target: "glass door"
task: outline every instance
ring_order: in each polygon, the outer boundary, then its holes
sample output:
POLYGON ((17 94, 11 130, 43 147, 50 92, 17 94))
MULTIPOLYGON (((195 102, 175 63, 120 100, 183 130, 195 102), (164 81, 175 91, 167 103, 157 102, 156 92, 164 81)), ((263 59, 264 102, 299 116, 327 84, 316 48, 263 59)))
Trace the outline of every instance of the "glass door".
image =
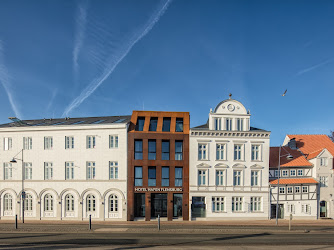
POLYGON ((173 194, 173 217, 182 217, 182 205, 183 201, 182 203, 183 194, 173 194))
POLYGON ((135 217, 145 217, 145 194, 137 193, 135 193, 135 217))
POLYGON ((151 217, 158 217, 159 214, 160 216, 161 217, 167 217, 167 194, 151 194, 151 217))

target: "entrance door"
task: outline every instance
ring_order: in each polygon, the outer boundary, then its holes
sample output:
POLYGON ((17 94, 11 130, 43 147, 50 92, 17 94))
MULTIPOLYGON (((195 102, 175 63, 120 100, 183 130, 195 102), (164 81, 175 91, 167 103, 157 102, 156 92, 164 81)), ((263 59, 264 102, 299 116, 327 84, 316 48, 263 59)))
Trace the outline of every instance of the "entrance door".
POLYGON ((321 201, 320 204, 320 217, 325 217, 323 218, 327 217, 327 202, 325 201, 321 201))
MULTIPOLYGON (((283 204, 279 204, 278 213, 278 217, 279 219, 283 219, 284 217, 284 206, 283 204)), ((275 219, 276 217, 276 209, 277 205, 276 204, 272 204, 271 207, 271 219, 275 219)))
POLYGON ((206 210, 205 197, 192 197, 192 218, 201 217, 206 217, 206 210))
POLYGON ((151 217, 158 217, 159 214, 160 216, 161 217, 167 217, 167 194, 151 194, 151 217))
POLYGON ((182 202, 183 204, 182 200, 183 194, 173 194, 173 217, 182 217, 182 202))
POLYGON ((135 217, 145 217, 145 194, 137 193, 135 193, 135 217))

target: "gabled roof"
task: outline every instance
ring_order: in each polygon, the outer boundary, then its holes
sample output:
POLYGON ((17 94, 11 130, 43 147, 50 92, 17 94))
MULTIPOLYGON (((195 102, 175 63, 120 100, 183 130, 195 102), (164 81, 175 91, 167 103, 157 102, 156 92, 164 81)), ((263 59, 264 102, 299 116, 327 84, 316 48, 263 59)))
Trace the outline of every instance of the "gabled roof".
MULTIPOLYGON (((299 178, 289 179, 291 178, 284 179, 280 178, 279 183, 280 185, 289 184, 316 184, 318 183, 315 179, 311 178, 299 178)), ((269 181, 271 185, 277 185, 278 181, 276 178, 276 180, 269 181)))
MULTIPOLYGON (((280 160, 280 167, 311 167, 313 166, 305 157, 299 150, 293 150, 287 146, 282 146, 280 160), (287 159, 286 155, 290 155, 289 154, 293 156, 293 159, 287 159)), ((269 167, 272 168, 277 168, 279 164, 279 147, 270 147, 270 152, 269 167)))
POLYGON ((296 142, 296 146, 304 153, 307 158, 307 159, 311 159, 317 157, 317 155, 321 153, 321 152, 325 147, 334 157, 334 144, 327 135, 287 135, 289 139, 295 138, 296 142))

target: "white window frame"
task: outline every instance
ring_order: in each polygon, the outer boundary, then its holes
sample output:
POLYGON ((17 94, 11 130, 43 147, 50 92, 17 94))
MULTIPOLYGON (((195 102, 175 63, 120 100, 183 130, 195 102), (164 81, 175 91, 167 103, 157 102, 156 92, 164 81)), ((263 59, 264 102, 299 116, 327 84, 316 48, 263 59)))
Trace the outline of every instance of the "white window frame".
POLYGON ((308 187, 309 186, 302 186, 302 193, 308 193, 308 189, 309 191, 308 187))
POLYGON ((225 143, 220 143, 216 144, 216 160, 228 160, 226 159, 227 151, 227 144, 225 143))
POLYGON ((8 193, 4 195, 4 211, 12 211, 13 209, 13 196, 10 194, 8 193))
POLYGON ((118 135, 109 135, 109 148, 118 148, 119 146, 119 139, 118 135))
POLYGON ((290 172, 290 176, 297 176, 297 171, 295 169, 291 169, 290 172))
POLYGON ((243 154, 244 148, 244 144, 234 144, 233 151, 233 159, 236 161, 243 161, 244 159, 244 152, 243 154))
POLYGON ((258 170, 251 170, 251 186, 259 186, 259 181, 260 171, 258 170))
POLYGON ((320 166, 327 166, 328 164, 328 158, 326 157, 320 157, 320 166))
POLYGON ((24 179, 27 180, 31 180, 32 178, 32 163, 28 162, 24 162, 24 179))
POLYGON ((96 210, 96 199, 95 195, 91 194, 89 194, 88 196, 87 194, 86 201, 86 211, 89 212, 95 212, 96 210))
POLYGON ((118 166, 118 162, 116 161, 109 161, 109 179, 111 180, 118 179, 119 177, 118 166))
POLYGON ((198 143, 198 160, 208 160, 208 143, 198 143))
POLYGON ((119 211, 118 202, 118 196, 114 194, 111 194, 108 199, 108 211, 111 212, 117 212, 119 211))
POLYGON ((237 118, 236 121, 236 130, 239 131, 243 131, 244 129, 244 119, 242 118, 237 118))
POLYGON ((12 163, 8 162, 4 163, 4 180, 12 180, 13 174, 13 170, 12 163))
POLYGON ((73 195, 71 194, 67 194, 65 197, 65 211, 68 212, 74 212, 75 210, 75 200, 73 195))
POLYGON ((95 162, 91 161, 88 161, 87 164, 87 180, 94 180, 96 177, 96 167, 95 162))
POLYGON ((7 151, 12 149, 12 138, 10 137, 5 137, 4 140, 4 151, 7 151))
POLYGON ((216 186, 224 186, 225 184, 225 173, 226 171, 221 169, 217 169, 216 172, 216 186))
POLYGON ((23 149, 26 150, 32 150, 32 137, 23 137, 23 149))
POLYGON ((232 212, 242 212, 243 210, 243 197, 237 196, 233 196, 232 199, 232 212))
POLYGON ((242 186, 242 172, 244 171, 240 170, 233 170, 233 186, 242 186))
POLYGON ((44 180, 52 180, 53 178, 53 163, 51 162, 44 162, 44 180))
POLYGON ((293 204, 287 204, 287 209, 288 213, 293 214, 295 214, 295 205, 293 204))
POLYGON ((294 189, 294 193, 296 194, 300 194, 301 192, 300 186, 295 186, 294 189))
POLYGON ((198 186, 205 186, 209 185, 207 183, 207 171, 209 170, 205 169, 198 169, 197 174, 198 180, 197 182, 198 186))
POLYGON ((251 198, 251 212, 261 212, 262 210, 262 197, 254 196, 252 197, 251 198))
POLYGON ((47 212, 52 212, 54 208, 54 203, 53 196, 50 194, 46 194, 44 197, 44 211, 47 212))
POLYGON ((293 187, 292 186, 288 186, 287 189, 287 194, 293 194, 293 187))
POLYGON ((221 130, 221 118, 215 117, 214 120, 214 130, 221 130))
POLYGON ((227 131, 232 131, 233 129, 232 125, 233 125, 232 119, 233 120, 232 118, 225 118, 225 126, 227 131))
POLYGON ((281 194, 285 194, 285 187, 279 187, 279 193, 281 194))
POLYGON ((26 194, 24 206, 25 207, 25 211, 30 212, 34 211, 33 210, 33 198, 31 194, 26 194))
POLYGON ((74 149, 74 136, 65 136, 65 149, 74 149))
POLYGON ((214 213, 225 212, 225 197, 212 197, 212 212, 214 213))
POLYGON ((302 169, 298 169, 297 172, 297 176, 303 176, 304 174, 304 170, 302 169), (300 173, 301 170, 301 175, 300 173))
POLYGON ((274 176, 277 177, 278 177, 279 173, 279 170, 274 170, 274 176))
POLYGON ((328 176, 321 176, 319 177, 320 187, 328 187, 328 176))
POLYGON ((307 214, 311 214, 311 205, 309 204, 302 204, 302 213, 307 214))
POLYGON ((96 148, 96 136, 94 135, 90 135, 86 136, 86 148, 88 149, 92 149, 96 148))
POLYGON ((73 180, 74 178, 74 162, 65 162, 65 180, 73 180))
POLYGON ((288 177, 289 175, 289 171, 287 170, 282 170, 282 177, 288 177))
POLYGON ((52 150, 53 148, 53 137, 51 136, 46 136, 48 137, 44 137, 44 150, 52 150))
POLYGON ((251 147, 251 160, 254 161, 261 161, 261 145, 257 144, 252 144, 251 147))

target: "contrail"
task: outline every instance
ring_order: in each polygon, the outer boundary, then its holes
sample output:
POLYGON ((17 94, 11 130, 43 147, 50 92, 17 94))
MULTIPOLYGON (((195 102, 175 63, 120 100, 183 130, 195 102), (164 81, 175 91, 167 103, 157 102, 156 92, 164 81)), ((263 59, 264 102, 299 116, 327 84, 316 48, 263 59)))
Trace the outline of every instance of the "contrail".
POLYGON ((145 36, 150 31, 163 15, 167 9, 169 4, 170 4, 171 0, 167 0, 163 5, 161 9, 160 9, 154 13, 143 27, 137 31, 125 45, 117 55, 113 57, 108 66, 100 76, 96 78, 82 91, 80 95, 71 102, 66 108, 62 116, 67 116, 73 109, 77 107, 97 89, 110 75, 115 69, 118 65, 127 55, 135 44, 145 36))
POLYGON ((18 109, 13 97, 11 89, 11 78, 8 72, 7 68, 4 63, 4 59, 3 52, 4 54, 3 44, 1 40, 0 41, 0 82, 4 88, 7 94, 9 101, 14 112, 16 117, 21 118, 22 118, 22 116, 18 109))
POLYGON ((308 72, 316 69, 320 67, 328 64, 334 61, 334 58, 332 58, 327 60, 326 60, 322 62, 312 66, 304 69, 298 72, 297 72, 295 76, 299 76, 308 72))
POLYGON ((54 89, 52 92, 52 95, 50 100, 48 104, 46 109, 49 110, 51 107, 54 101, 58 91, 58 89, 54 89))

